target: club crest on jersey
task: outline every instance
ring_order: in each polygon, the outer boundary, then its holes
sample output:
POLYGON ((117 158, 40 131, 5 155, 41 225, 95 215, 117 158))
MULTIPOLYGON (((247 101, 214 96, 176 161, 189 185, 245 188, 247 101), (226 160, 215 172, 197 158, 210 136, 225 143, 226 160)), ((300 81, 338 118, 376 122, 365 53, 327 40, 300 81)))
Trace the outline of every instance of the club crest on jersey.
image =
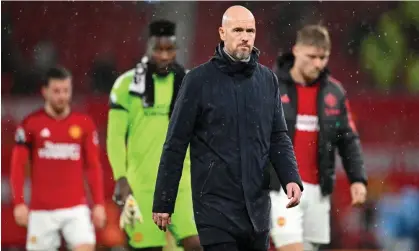
POLYGON ((77 139, 81 137, 82 131, 80 127, 81 126, 76 125, 72 125, 69 129, 69 134, 73 139, 77 139))
POLYGON ((325 96, 324 101, 325 102, 327 106, 331 107, 335 107, 337 104, 337 98, 331 93, 329 93, 325 96))

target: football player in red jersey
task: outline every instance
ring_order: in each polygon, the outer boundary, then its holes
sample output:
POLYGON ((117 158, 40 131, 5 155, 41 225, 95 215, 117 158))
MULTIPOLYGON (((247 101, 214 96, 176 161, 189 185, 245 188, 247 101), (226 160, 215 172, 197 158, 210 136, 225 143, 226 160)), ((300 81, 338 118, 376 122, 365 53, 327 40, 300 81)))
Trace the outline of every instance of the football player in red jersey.
POLYGON ((71 111, 70 103, 72 95, 72 76, 66 69, 57 67, 49 70, 42 91, 45 101, 45 108, 28 115, 17 129, 15 137, 16 143, 12 153, 11 174, 11 183, 14 205, 14 216, 17 224, 28 227, 26 250, 57 250, 61 244, 60 231, 71 250, 81 251, 94 250, 95 246, 95 232, 94 227, 100 228, 104 227, 106 220, 104 205, 103 184, 102 170, 99 158, 98 137, 94 123, 89 116, 71 111), (30 158, 31 164, 31 199, 30 206, 26 205, 23 197, 24 173, 25 166, 30 158), (91 217, 84 187, 84 173, 86 173, 94 204, 91 217))
POLYGON ((297 207, 290 209, 285 208, 289 200, 284 192, 280 190, 280 181, 275 179, 276 175, 271 175, 271 199, 272 203, 271 214, 271 236, 277 251, 317 251, 321 246, 330 242, 331 234, 330 223, 331 195, 333 191, 335 179, 335 173, 336 151, 340 155, 343 167, 351 184, 350 189, 353 206, 365 203, 367 196, 367 178, 359 136, 352 118, 348 98, 346 92, 340 83, 332 77, 327 66, 332 47, 330 35, 326 27, 319 25, 308 25, 303 27, 297 32, 296 41, 291 52, 280 56, 277 60, 275 72, 278 78, 279 87, 288 133, 293 142, 299 171, 304 187, 304 193, 301 198, 301 202, 297 207))

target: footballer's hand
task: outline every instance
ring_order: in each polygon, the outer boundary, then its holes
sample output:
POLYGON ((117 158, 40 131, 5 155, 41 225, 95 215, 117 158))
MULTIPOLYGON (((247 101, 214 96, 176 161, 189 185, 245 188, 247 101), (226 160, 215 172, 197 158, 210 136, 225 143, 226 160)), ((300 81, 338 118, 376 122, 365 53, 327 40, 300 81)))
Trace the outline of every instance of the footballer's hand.
POLYGON ((291 182, 292 183, 288 183, 286 187, 287 189, 287 196, 290 200, 286 207, 287 208, 291 208, 296 206, 299 205, 302 194, 301 190, 298 184, 291 182))
POLYGON ((143 223, 143 217, 139 207, 135 199, 132 195, 128 195, 128 196, 124 204, 124 205, 120 218, 120 228, 124 230, 125 226, 129 226, 133 227, 136 222, 143 223))
POLYGON ((153 220, 155 224, 159 227, 159 229, 165 232, 167 231, 168 225, 172 224, 171 223, 171 218, 170 214, 166 213, 153 213, 153 220))
POLYGON ((130 186, 126 177, 122 177, 118 179, 116 183, 113 196, 113 200, 119 207, 123 207, 126 200, 127 200, 128 196, 132 194, 132 191, 130 186))
POLYGON ((25 204, 19 204, 14 207, 14 211, 13 212, 16 223, 20 226, 24 226, 25 227, 28 225, 29 209, 25 204))
POLYGON ((101 229, 105 227, 106 223, 106 214, 105 209, 103 205, 95 205, 93 208, 92 213, 93 223, 96 228, 101 229))
POLYGON ((367 190, 365 184, 360 182, 356 182, 352 184, 351 183, 350 189, 352 200, 352 204, 353 206, 357 206, 361 205, 365 203, 367 194, 367 190))

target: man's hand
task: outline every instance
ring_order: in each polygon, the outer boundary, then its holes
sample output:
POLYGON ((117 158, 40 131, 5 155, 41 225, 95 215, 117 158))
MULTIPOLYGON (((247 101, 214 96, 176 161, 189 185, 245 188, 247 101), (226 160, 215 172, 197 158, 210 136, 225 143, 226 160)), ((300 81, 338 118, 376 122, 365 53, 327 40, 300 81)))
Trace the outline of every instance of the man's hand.
POLYGON ((132 194, 132 191, 127 179, 125 178, 127 177, 122 177, 118 179, 116 183, 113 196, 113 200, 118 206, 123 207, 128 197, 128 196, 132 194))
POLYGON ((96 228, 101 229, 105 227, 106 223, 106 214, 105 209, 103 205, 95 205, 93 208, 92 213, 93 223, 96 228))
POLYGON ((124 201, 124 205, 120 218, 120 228, 123 229, 128 225, 133 227, 135 223, 136 222, 143 223, 143 217, 141 213, 140 209, 133 195, 128 195, 128 196, 125 202, 124 201))
POLYGON ((301 197, 302 193, 298 184, 291 182, 292 183, 288 183, 286 187, 287 189, 287 195, 290 200, 286 207, 287 208, 291 208, 297 206, 300 202, 301 197))
POLYGON ((352 200, 352 205, 354 206, 358 206, 364 204, 366 200, 367 190, 365 184, 364 184, 360 182, 356 182, 352 184, 351 185, 350 189, 352 200))
POLYGON ((153 220, 155 224, 159 227, 159 229, 166 232, 168 225, 172 224, 171 223, 171 218, 170 214, 166 213, 153 213, 153 220))
POLYGON ((25 204, 19 204, 14 207, 14 211, 13 212, 16 223, 20 226, 26 227, 28 225, 29 209, 25 204))

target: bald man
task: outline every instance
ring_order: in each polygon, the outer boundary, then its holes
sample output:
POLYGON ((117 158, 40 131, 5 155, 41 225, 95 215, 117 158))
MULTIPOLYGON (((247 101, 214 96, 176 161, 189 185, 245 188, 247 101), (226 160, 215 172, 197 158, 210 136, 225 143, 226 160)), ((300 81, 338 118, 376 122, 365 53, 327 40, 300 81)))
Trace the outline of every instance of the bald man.
POLYGON ((159 228, 165 231, 170 223, 172 214, 181 213, 174 210, 175 202, 187 147, 190 143, 192 191, 195 221, 201 243, 206 251, 239 250, 264 251, 268 249, 270 224, 269 174, 268 165, 272 163, 279 179, 289 198, 288 208, 298 205, 303 187, 297 168, 295 156, 290 138, 286 135, 287 129, 279 96, 278 81, 272 71, 258 63, 259 50, 254 47, 256 33, 255 20, 251 12, 242 6, 232 6, 225 12, 219 32, 221 41, 216 48, 214 56, 206 63, 192 70, 185 76, 170 122, 160 162, 154 197, 153 220, 159 228))

